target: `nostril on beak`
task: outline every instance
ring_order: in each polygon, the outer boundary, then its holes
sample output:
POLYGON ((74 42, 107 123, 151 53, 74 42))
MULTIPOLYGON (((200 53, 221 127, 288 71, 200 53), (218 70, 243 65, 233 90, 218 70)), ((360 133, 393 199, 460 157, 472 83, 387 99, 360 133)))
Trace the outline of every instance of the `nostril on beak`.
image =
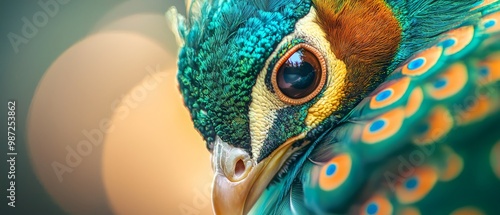
POLYGON ((243 161, 243 160, 239 159, 241 160, 238 160, 235 166, 235 170, 234 171, 236 178, 240 178, 245 172, 245 165, 243 161))
POLYGON ((247 176, 252 168, 252 162, 249 157, 249 156, 245 154, 245 155, 238 153, 236 153, 232 155, 236 155, 231 161, 227 161, 225 165, 226 165, 226 167, 224 173, 228 179, 234 182, 242 180, 247 177, 247 176))
POLYGON ((228 144, 217 137, 214 143, 214 150, 212 156, 212 164, 214 168, 216 173, 225 175, 226 178, 233 182, 241 181, 246 178, 254 165, 249 153, 242 149, 228 144))

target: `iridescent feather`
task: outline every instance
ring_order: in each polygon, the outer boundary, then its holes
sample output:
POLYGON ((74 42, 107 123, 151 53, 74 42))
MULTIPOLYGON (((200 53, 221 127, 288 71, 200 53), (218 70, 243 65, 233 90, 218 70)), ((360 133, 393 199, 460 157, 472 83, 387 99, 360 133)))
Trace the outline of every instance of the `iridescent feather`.
POLYGON ((500 120, 500 14, 497 3, 479 6, 474 10, 481 10, 482 18, 474 23, 466 23, 445 34, 431 46, 417 53, 399 67, 369 96, 353 109, 342 125, 333 129, 317 144, 304 165, 303 174, 304 204, 316 213, 387 214, 450 214, 462 211, 480 214, 494 214, 499 211, 498 198, 500 191, 499 159, 500 137, 497 124, 500 120))
MULTIPOLYGON (((260 168, 286 143, 293 143, 291 156, 282 159, 278 171, 257 180, 267 180, 258 192, 251 214, 496 214, 500 211, 500 134, 498 127, 500 120, 500 3, 495 0, 439 0, 335 0, 261 0, 239 1, 210 0, 193 2, 187 19, 172 12, 167 15, 176 21, 181 44, 178 80, 186 104, 196 127, 207 142, 208 149, 214 153, 216 174, 219 179, 220 196, 226 193, 239 197, 233 188, 249 181, 233 178, 238 160, 230 156, 233 149, 246 158, 242 173, 260 168), (318 45, 328 44, 332 47, 319 47, 326 56, 338 67, 329 66, 329 84, 309 100, 295 104, 281 100, 271 82, 274 69, 292 48, 311 41, 318 45), (308 29, 303 23, 315 26, 308 29), (291 33, 298 38, 288 38, 291 33), (302 21, 313 17, 313 21, 302 21)), ((242 205, 234 206, 237 212, 247 211, 246 198, 237 198, 242 205)), ((221 208, 231 211, 233 204, 223 204, 221 208)), ((245 191, 259 190, 250 184, 245 191)), ((234 202, 227 197, 221 201, 234 202)))

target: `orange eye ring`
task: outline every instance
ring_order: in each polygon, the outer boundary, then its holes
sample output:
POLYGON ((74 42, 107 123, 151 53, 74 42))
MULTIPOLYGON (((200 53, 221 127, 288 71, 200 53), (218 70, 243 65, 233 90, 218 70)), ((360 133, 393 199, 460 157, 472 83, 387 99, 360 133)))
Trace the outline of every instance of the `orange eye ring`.
POLYGON ((272 86, 278 98, 285 103, 293 105, 298 105, 303 104, 309 101, 319 94, 326 82, 327 75, 326 62, 322 54, 315 48, 307 44, 302 43, 295 46, 285 53, 278 61, 272 71, 271 78, 272 86), (286 80, 290 78, 294 80, 286 80))

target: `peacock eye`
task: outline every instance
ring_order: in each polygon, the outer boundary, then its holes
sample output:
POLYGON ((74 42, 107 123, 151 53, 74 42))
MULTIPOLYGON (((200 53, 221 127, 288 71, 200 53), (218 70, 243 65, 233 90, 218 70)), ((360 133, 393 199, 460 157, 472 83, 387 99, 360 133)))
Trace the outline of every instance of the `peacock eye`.
POLYGON ((272 73, 271 80, 274 90, 279 98, 285 103, 294 104, 302 104, 312 99, 320 92, 326 81, 326 68, 325 61, 320 52, 311 46, 306 44, 299 44, 287 52, 277 63, 272 73))

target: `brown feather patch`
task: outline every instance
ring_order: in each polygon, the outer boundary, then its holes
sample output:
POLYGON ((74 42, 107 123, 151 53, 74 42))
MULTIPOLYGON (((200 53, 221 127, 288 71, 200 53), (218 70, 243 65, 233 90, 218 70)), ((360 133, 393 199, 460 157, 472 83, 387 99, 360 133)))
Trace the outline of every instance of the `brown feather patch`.
POLYGON ((346 95, 343 105, 350 107, 357 103, 378 85, 387 75, 385 70, 390 64, 398 49, 401 39, 401 29, 399 23, 393 15, 390 9, 382 0, 313 0, 317 15, 316 21, 326 34, 326 39, 330 42, 333 53, 346 64, 347 70, 345 91, 346 95))

